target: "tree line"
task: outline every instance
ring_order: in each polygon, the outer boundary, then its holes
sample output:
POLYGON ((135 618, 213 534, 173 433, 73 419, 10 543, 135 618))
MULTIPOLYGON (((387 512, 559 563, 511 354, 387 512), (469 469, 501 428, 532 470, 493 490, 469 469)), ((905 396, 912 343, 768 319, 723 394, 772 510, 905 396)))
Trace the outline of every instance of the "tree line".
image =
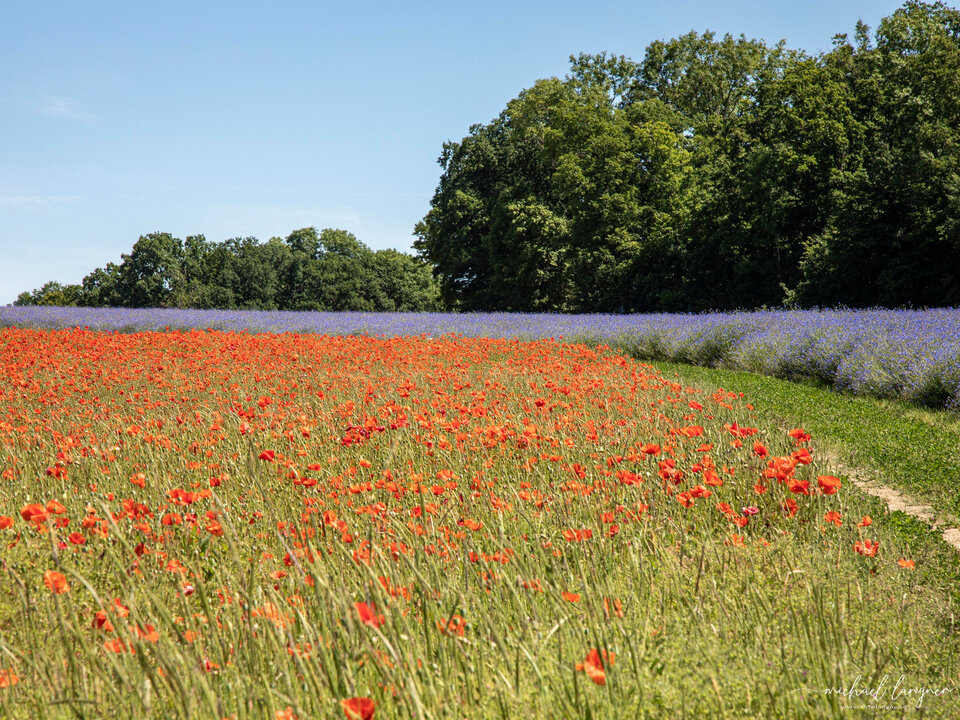
POLYGON ((605 53, 572 57, 567 76, 540 80, 513 99, 493 122, 474 125, 463 140, 445 143, 438 162, 443 170, 427 215, 416 226, 415 257, 390 250, 373 252, 347 231, 306 229, 261 244, 251 237, 212 244, 199 235, 180 240, 161 233, 143 236, 120 264, 97 269, 77 285, 48 284, 18 298, 17 303, 264 309, 526 311, 581 312, 690 311, 786 306, 960 306, 960 12, 943 4, 910 0, 872 30, 859 22, 852 36, 836 34, 830 50, 816 55, 759 40, 695 32, 649 45, 640 61, 605 53))
POLYGON ((881 21, 875 33, 859 22, 852 37, 837 34, 829 51, 813 56, 780 44, 696 32, 648 45, 642 60, 604 54, 571 56, 571 72, 563 79, 544 79, 519 94, 492 123, 474 125, 462 140, 445 144, 439 162, 443 171, 428 214, 416 227, 418 253, 435 265, 444 303, 460 310, 553 311, 687 311, 775 306, 940 306, 960 304, 960 13, 943 4, 911 1, 881 21))
POLYGON ((283 310, 426 311, 439 308, 438 288, 430 267, 415 257, 392 249, 373 251, 346 230, 306 228, 294 231, 284 239, 277 237, 262 243, 251 237, 212 242, 197 234, 182 240, 167 233, 154 233, 140 237, 129 254, 123 254, 120 264, 109 263, 84 277, 81 284, 48 283, 35 291, 20 293, 14 305, 55 305, 283 310))

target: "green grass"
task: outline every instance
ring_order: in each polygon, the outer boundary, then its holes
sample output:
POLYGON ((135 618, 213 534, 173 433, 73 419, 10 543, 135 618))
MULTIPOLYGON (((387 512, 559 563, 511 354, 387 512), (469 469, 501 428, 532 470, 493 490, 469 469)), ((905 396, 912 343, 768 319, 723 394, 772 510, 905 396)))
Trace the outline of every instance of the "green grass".
POLYGON ((793 382, 747 372, 661 362, 654 364, 666 377, 678 376, 682 381, 708 390, 719 387, 744 394, 763 422, 792 427, 802 426, 813 435, 817 445, 835 456, 843 464, 931 506, 946 519, 954 520, 960 515, 960 419, 953 413, 922 408, 902 402, 854 396, 810 384, 793 382))

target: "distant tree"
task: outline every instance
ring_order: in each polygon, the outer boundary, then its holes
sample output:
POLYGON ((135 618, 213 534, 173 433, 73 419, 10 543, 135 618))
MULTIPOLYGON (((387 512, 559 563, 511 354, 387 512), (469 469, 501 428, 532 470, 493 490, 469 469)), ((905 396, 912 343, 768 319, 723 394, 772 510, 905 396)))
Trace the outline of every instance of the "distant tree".
POLYGON ((321 241, 316 228, 310 227, 293 231, 286 239, 285 242, 294 253, 298 255, 304 256, 308 259, 318 259, 320 254, 321 241))
POLYGON ((20 293, 14 302, 14 305, 23 306, 35 305, 56 306, 77 306, 81 298, 82 290, 81 285, 71 284, 64 285, 55 281, 49 281, 40 288, 33 291, 27 291, 20 293))
POLYGON ((119 268, 117 282, 117 293, 123 305, 130 307, 165 307, 174 306, 172 301, 176 296, 176 291, 183 286, 182 264, 183 260, 183 242, 168 233, 157 232, 141 237, 134 245, 130 255, 122 255, 122 262, 119 268))
POLYGON ((286 239, 272 238, 264 244, 249 236, 214 243, 197 234, 182 241, 165 232, 142 236, 118 266, 112 262, 88 274, 81 285, 62 285, 52 282, 33 292, 20 293, 15 304, 78 304, 91 306, 162 307, 282 310, 432 310, 438 307, 438 289, 429 266, 411 256, 392 250, 374 252, 345 230, 305 228, 292 232, 286 239))
POLYGON ((276 297, 278 292, 279 278, 278 268, 270 261, 275 258, 268 258, 255 237, 229 239, 226 243, 229 254, 233 279, 231 289, 237 305, 238 309, 252 309, 269 310, 278 308, 276 297))
POLYGON ((313 264, 314 295, 317 299, 322 310, 334 310, 372 311, 376 309, 370 269, 372 262, 372 253, 368 247, 359 242, 355 236, 344 230, 324 229, 319 236, 319 257, 313 264))
POLYGON ((83 278, 82 283, 82 291, 79 304, 85 306, 109 306, 122 304, 118 291, 119 266, 113 263, 109 263, 103 268, 98 268, 83 278))
POLYGON ((375 251, 372 260, 371 282, 377 289, 376 309, 386 311, 435 311, 440 309, 439 290, 429 265, 407 254, 391 249, 375 251))

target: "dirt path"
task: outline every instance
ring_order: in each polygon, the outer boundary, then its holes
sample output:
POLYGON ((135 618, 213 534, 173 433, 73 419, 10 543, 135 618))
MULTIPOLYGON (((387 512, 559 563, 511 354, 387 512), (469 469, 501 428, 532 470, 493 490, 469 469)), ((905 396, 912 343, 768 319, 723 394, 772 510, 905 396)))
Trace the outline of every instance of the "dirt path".
POLYGON ((884 501, 891 511, 900 511, 929 524, 934 528, 941 531, 944 540, 960 553, 960 528, 956 527, 956 518, 946 518, 936 513, 932 506, 916 503, 896 490, 882 485, 875 481, 856 477, 849 468, 840 466, 850 481, 863 491, 884 501))

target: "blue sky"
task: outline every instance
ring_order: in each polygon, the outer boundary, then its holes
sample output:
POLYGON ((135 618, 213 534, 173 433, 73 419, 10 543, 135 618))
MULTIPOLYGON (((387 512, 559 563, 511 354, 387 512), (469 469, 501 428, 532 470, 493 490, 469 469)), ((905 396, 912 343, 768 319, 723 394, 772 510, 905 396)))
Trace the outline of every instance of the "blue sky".
POLYGON ((425 214, 440 171, 436 161, 444 141, 463 138, 471 124, 491 120, 524 88, 545 77, 565 75, 570 54, 606 51, 640 60, 648 43, 692 30, 740 33, 812 52, 829 49, 833 34, 852 31, 858 18, 873 26, 901 5, 888 0, 809 0, 805 2, 709 0, 597 2, 458 2, 161 2, 37 2, 0 4, 0 305, 49 280, 78 283, 91 269, 119 259, 142 234, 160 230, 182 237, 202 233, 210 240, 252 235, 262 240, 306 226, 345 228, 373 248, 411 249, 413 225, 425 214))

